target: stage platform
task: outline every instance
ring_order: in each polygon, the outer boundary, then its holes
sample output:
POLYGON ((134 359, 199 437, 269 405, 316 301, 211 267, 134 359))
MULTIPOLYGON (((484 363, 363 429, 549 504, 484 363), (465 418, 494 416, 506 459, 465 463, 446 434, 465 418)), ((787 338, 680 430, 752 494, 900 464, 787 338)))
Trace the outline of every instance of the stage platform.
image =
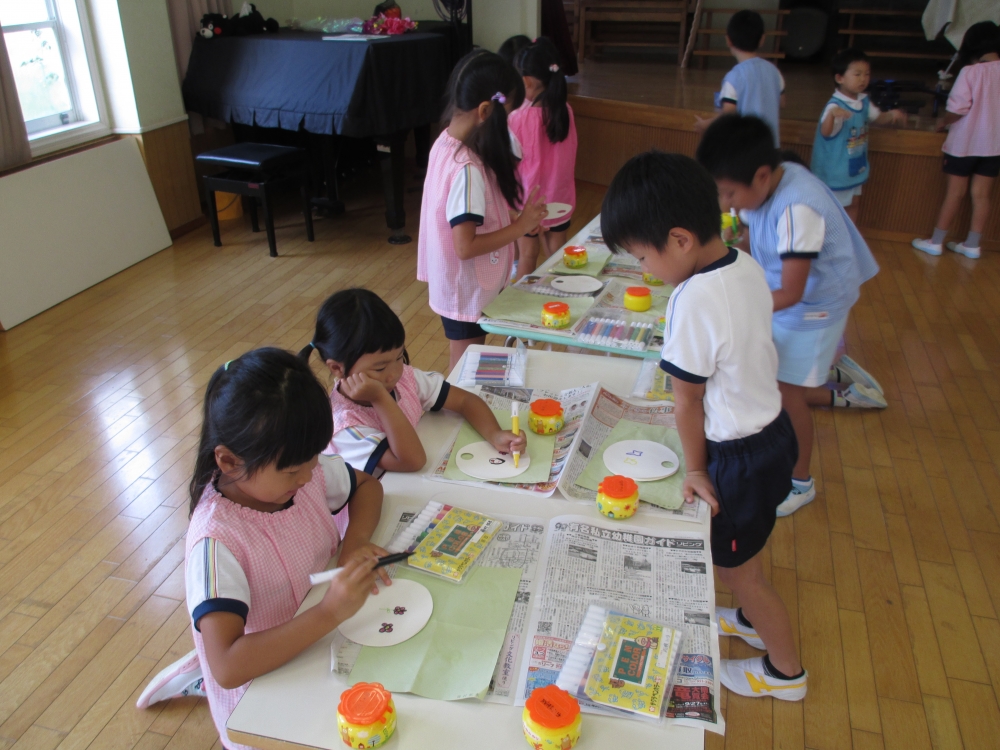
MULTIPOLYGON (((714 96, 728 67, 717 61, 705 70, 694 68, 682 70, 673 62, 587 59, 578 75, 570 79, 570 102, 575 112, 579 141, 576 178, 607 186, 619 167, 633 155, 652 148, 693 155, 698 141, 694 128, 696 116, 712 115, 714 96)), ((945 178, 941 170, 941 148, 945 135, 935 132, 929 96, 905 94, 904 99, 923 100, 925 104, 902 128, 872 128, 868 149, 872 173, 864 188, 859 223, 869 237, 907 241, 916 236, 930 236, 944 194, 945 178)), ((808 164, 819 115, 834 89, 828 66, 778 63, 786 82, 786 103, 781 124, 781 145, 798 153, 808 164)), ((932 87, 937 79, 935 65, 891 67, 877 63, 872 78, 922 80, 932 87)), ((1000 190, 994 190, 994 208, 983 235, 985 249, 1000 250, 1000 190)), ((949 237, 962 239, 968 227, 969 205, 964 206, 949 237)))

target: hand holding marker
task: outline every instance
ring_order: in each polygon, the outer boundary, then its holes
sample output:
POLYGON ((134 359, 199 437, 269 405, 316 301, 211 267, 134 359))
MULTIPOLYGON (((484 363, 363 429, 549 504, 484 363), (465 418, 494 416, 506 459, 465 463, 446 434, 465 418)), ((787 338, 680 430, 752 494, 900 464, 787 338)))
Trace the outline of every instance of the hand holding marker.
MULTIPOLYGON (((404 561, 413 554, 412 550, 388 555, 378 558, 373 570, 392 564, 404 561)), ((309 575, 311 585, 316 585, 333 580, 344 568, 339 567, 334 569, 309 575)))

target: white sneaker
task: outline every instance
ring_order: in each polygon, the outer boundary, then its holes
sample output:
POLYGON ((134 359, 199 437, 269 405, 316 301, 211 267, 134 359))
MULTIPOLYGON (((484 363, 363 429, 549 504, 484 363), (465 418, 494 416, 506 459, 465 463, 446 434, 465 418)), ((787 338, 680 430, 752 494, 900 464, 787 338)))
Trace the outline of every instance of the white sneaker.
POLYGON ((747 697, 771 697, 786 701, 800 701, 806 697, 808 673, 804 671, 801 676, 791 680, 783 680, 772 677, 765 672, 762 656, 748 659, 740 660, 722 659, 720 665, 720 677, 722 684, 732 692, 747 697))
POLYGON ((205 697, 206 693, 203 686, 203 677, 197 650, 193 650, 186 655, 163 670, 152 679, 140 696, 136 705, 138 709, 144 709, 158 702, 176 697, 190 696, 205 697))
POLYGON ((947 242, 947 248, 968 258, 973 259, 979 259, 981 256, 981 247, 972 248, 966 247, 963 243, 947 242))
POLYGON ((748 628, 740 623, 737 608, 716 607, 716 618, 720 636, 737 636, 754 648, 765 651, 765 645, 753 628, 748 628))
POLYGON ((802 507, 815 499, 816 493, 814 478, 810 478, 808 484, 804 486, 800 483, 793 479, 793 484, 792 489, 787 498, 777 507, 776 514, 779 517, 784 517, 790 515, 802 507))
POLYGON ((888 405, 883 393, 855 382, 846 390, 840 393, 840 398, 834 397, 834 405, 839 407, 872 408, 885 409, 888 405))
POLYGON ((935 244, 929 240, 917 238, 910 243, 914 248, 933 256, 940 256, 943 252, 942 244, 935 244))
POLYGON ((835 378, 834 382, 842 382, 850 384, 856 383, 878 391, 880 394, 885 392, 878 381, 855 361, 846 355, 843 355, 832 368, 839 371, 839 377, 835 378))

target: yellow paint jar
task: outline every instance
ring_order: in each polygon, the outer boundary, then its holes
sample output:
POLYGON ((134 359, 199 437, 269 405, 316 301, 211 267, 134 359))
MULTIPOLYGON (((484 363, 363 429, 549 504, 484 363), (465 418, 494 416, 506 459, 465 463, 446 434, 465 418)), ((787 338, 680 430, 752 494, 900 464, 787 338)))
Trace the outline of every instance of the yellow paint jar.
POLYGON ((638 312, 644 312, 650 309, 652 303, 650 290, 646 287, 627 287, 624 297, 624 305, 627 309, 638 312))
POLYGON ((643 282, 649 285, 654 286, 664 286, 664 281, 646 272, 644 272, 642 276, 643 282))
POLYGON ((564 426, 563 407, 559 401, 552 399, 538 399, 530 404, 529 419, 529 427, 532 432, 541 435, 557 434, 564 426))
POLYGON ((638 484, 631 478, 619 475, 612 475, 604 478, 599 485, 596 502, 599 512, 604 516, 615 519, 623 519, 628 518, 635 514, 639 503, 638 484))
POLYGON ((396 713, 391 694, 381 684, 359 682, 342 693, 337 711, 337 724, 343 742, 351 748, 374 748, 384 745, 392 735, 396 727, 396 713))
POLYGON ((581 268, 587 265, 588 261, 587 249, 583 246, 569 246, 564 249, 563 258, 564 265, 570 268, 581 268))
POLYGON ((543 305, 542 312, 542 324, 546 327, 559 329, 569 327, 571 320, 569 305, 563 302, 548 302, 543 305))
POLYGON ((554 685, 548 685, 534 690, 527 700, 522 715, 523 729, 526 740, 536 750, 570 750, 580 740, 582 720, 578 701, 567 692, 554 685))

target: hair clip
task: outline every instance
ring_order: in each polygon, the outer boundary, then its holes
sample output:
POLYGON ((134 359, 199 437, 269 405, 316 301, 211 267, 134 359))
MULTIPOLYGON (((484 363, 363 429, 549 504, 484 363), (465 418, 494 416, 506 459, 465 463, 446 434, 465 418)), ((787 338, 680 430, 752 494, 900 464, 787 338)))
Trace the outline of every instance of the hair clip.
POLYGON ((552 63, 549 67, 549 71, 555 73, 553 72, 558 72, 560 68, 558 64, 552 63))
POLYGON ((228 371, 228 367, 232 361, 233 360, 228 361, 224 364, 223 369, 226 371, 228 371))
POLYGON ((491 101, 498 101, 502 104, 506 104, 506 97, 502 93, 498 92, 491 97, 491 101))

